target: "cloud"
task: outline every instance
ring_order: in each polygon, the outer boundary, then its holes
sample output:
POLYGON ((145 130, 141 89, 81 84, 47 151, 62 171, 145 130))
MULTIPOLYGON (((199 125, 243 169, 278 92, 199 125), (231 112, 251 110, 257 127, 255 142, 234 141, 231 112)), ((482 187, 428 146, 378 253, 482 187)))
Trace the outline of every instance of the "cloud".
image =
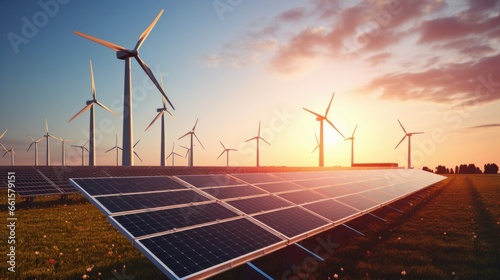
POLYGON ((454 104, 457 106, 468 106, 486 104, 500 99, 500 60, 500 54, 495 56, 486 57, 478 61, 471 61, 460 63, 442 63, 440 66, 418 72, 396 72, 380 75, 356 91, 365 94, 379 94, 379 97, 383 99, 403 101, 422 101, 449 104, 454 104))
POLYGON ((375 66, 386 62, 387 60, 388 59, 393 56, 391 53, 385 52, 384 53, 380 53, 367 58, 365 61, 371 66, 375 66))
POLYGON ((491 124, 487 124, 472 126, 464 128, 466 129, 480 129, 495 128, 500 127, 500 123, 493 123, 491 124))
POLYGON ((281 13, 276 18, 280 21, 289 22, 293 22, 301 20, 305 18, 306 14, 306 9, 303 7, 299 7, 291 9, 290 9, 281 13))

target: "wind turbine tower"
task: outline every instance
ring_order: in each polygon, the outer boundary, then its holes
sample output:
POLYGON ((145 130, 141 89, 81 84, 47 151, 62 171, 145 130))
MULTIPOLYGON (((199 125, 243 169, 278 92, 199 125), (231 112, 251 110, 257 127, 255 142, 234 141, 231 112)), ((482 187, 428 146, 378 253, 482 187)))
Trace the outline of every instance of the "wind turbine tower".
POLYGON ((260 131, 261 123, 259 120, 259 125, 258 132, 257 136, 251 138, 245 141, 246 142, 248 142, 252 140, 256 140, 256 166, 259 167, 259 144, 260 140, 261 140, 268 144, 268 145, 272 145, 270 143, 265 140, 265 139, 260 136, 260 131))
POLYGON ((192 130, 191 130, 182 136, 177 139, 179 140, 188 135, 190 135, 190 142, 189 155, 188 166, 192 167, 194 163, 193 158, 194 160, 193 153, 194 155, 193 144, 193 136, 194 136, 202 147, 204 150, 204 146, 203 145, 195 133, 195 129, 197 125, 198 119, 197 119, 194 126, 193 126, 192 130))

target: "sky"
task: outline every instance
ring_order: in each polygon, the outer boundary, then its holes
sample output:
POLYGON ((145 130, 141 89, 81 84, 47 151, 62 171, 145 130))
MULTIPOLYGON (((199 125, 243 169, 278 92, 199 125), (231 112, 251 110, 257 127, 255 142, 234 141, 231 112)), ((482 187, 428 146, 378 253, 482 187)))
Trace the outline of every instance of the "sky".
MULTIPOLYGON (((140 56, 150 67, 157 78, 163 76, 165 91, 176 109, 171 111, 175 119, 166 117, 166 155, 172 150, 185 156, 189 138, 177 139, 192 128, 198 118, 196 133, 205 149, 198 142, 194 149, 194 165, 221 166, 226 164, 225 154, 217 159, 223 150, 219 140, 228 148, 239 149, 230 153, 230 165, 255 166, 255 141, 244 142, 256 135, 261 121, 261 136, 271 144, 260 143, 260 164, 270 166, 318 166, 315 133, 319 135, 319 122, 303 108, 324 114, 333 92, 334 96, 328 117, 344 137, 325 123, 325 166, 350 166, 351 143, 343 138, 351 136, 356 125, 354 159, 356 163, 393 162, 406 167, 408 149, 406 140, 394 149, 404 135, 398 118, 408 132, 425 132, 412 137, 412 165, 416 168, 474 163, 482 168, 487 163, 500 163, 500 1, 340 1, 318 0, 266 1, 230 0, 198 1, 93 1, 45 0, 24 2, 3 0, 1 9, 0 132, 9 129, 0 142, 8 148, 15 147, 17 165, 33 165, 35 150, 26 151, 31 143, 30 134, 35 140, 45 135, 45 118, 51 134, 75 141, 66 143, 66 163, 78 166, 81 162, 80 150, 70 145, 82 145, 88 140, 89 112, 68 123, 91 97, 89 61, 93 63, 97 100, 123 116, 124 64, 112 50, 74 34, 75 30, 133 49, 139 36, 161 10, 165 10, 140 50, 140 56)), ((135 150, 144 161, 135 160, 135 165, 160 165, 160 122, 145 131, 161 104, 161 95, 137 63, 132 61, 133 122, 134 142, 140 140, 135 150)), ((97 165, 114 165, 116 153, 105 151, 115 146, 116 135, 121 147, 122 119, 96 107, 96 125, 97 165)), ((51 140, 51 165, 61 165, 61 142, 51 140)), ((39 163, 44 164, 46 141, 38 143, 39 163)), ((175 157, 175 165, 187 165, 187 158, 175 157)), ((0 165, 10 165, 10 156, 0 157, 0 165)))

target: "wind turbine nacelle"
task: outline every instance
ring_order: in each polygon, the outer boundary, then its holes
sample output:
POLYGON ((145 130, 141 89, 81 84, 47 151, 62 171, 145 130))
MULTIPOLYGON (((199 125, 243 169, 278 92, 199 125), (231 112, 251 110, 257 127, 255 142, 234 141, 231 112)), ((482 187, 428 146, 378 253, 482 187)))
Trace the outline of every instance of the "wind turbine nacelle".
POLYGON ((324 119, 320 117, 316 117, 317 122, 318 121, 322 121, 324 119))
POLYGON ((86 105, 90 105, 90 104, 94 103, 94 100, 88 100, 87 102, 86 100, 86 105))
POLYGON ((116 52, 116 55, 118 59, 124 60, 128 58, 137 56, 138 54, 139 53, 135 50, 121 50, 116 52))
POLYGON ((163 108, 157 108, 157 111, 158 113, 163 111, 165 109, 163 108))

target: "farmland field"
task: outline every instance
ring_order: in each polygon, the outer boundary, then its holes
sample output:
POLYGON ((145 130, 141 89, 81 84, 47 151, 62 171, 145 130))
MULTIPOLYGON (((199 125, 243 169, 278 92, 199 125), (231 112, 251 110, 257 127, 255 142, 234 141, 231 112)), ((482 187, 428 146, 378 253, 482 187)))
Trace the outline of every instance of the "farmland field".
MULTIPOLYGON (((300 273, 282 274, 287 269, 281 265, 282 252, 277 252, 255 261, 258 266, 276 278, 284 278, 335 279, 334 275, 341 279, 497 279, 500 274, 500 194, 500 175, 451 175, 447 179, 432 187, 405 209, 403 213, 390 213, 385 216, 386 222, 369 223, 363 228, 364 236, 347 239, 335 250, 322 252, 326 262, 306 264, 300 273), (279 267, 280 272, 272 272, 273 268, 279 267)), ((133 276, 137 279, 168 279, 109 223, 103 215, 80 195, 72 195, 64 204, 55 197, 38 198, 31 209, 18 197, 16 213, 16 273, 8 272, 6 262, 2 261, 1 279, 82 279, 86 274, 91 279, 129 279, 125 275, 133 276)), ((236 268, 215 278, 228 279, 242 276, 243 268, 236 268)), ((312 246, 320 238, 327 239, 329 232, 317 237, 313 237, 300 243, 305 247, 312 246)), ((3 189, 0 197, 2 209, 6 209, 7 194, 3 189)), ((7 240, 9 232, 4 225, 0 232, 1 239, 7 240)), ((3 240, 2 255, 7 260, 8 246, 3 240)), ((353 227, 367 223, 353 221, 353 227)), ((2 219, 6 221, 7 211, 2 211, 2 219)))

